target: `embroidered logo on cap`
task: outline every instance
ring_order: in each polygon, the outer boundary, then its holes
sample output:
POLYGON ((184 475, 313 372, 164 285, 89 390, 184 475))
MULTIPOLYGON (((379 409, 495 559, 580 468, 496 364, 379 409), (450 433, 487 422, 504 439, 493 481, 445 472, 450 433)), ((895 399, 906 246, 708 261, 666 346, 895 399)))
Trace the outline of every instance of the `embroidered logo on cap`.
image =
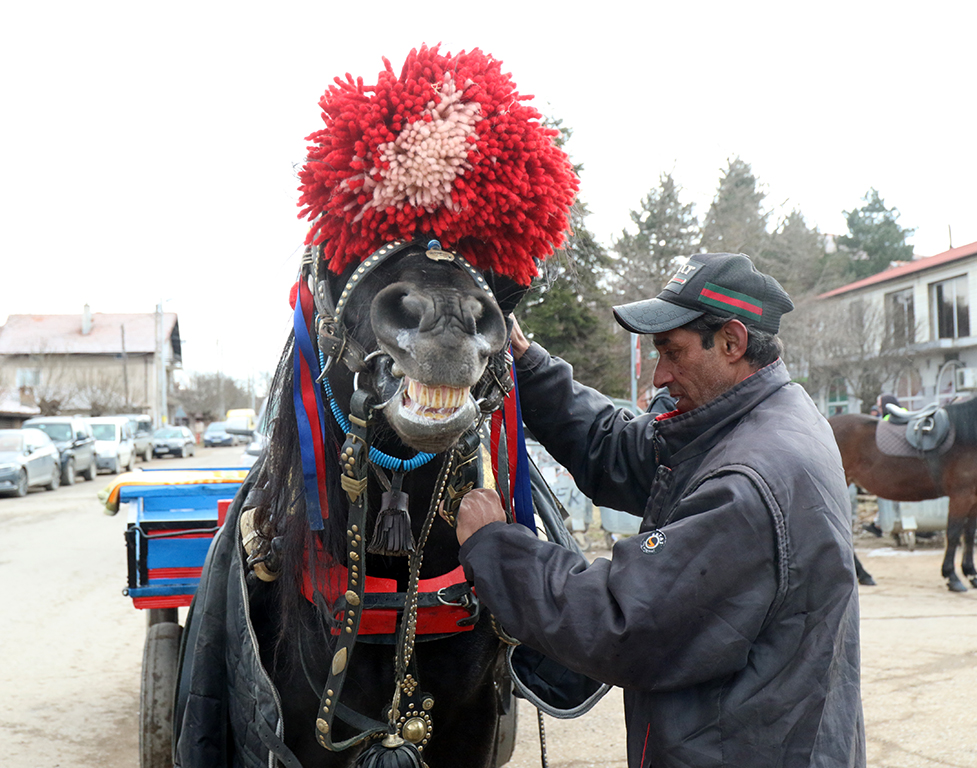
POLYGON ((662 549, 666 542, 666 537, 663 531, 659 530, 655 530, 645 535, 640 545, 642 552, 652 554, 656 553, 662 549))
POLYGON ((715 307, 724 309, 735 314, 754 319, 762 319, 763 311, 763 302, 746 294, 730 290, 709 282, 707 282, 701 291, 699 297, 699 302, 715 307))
POLYGON ((666 285, 665 289, 679 294, 685 286, 687 282, 703 264, 700 262, 690 259, 686 264, 682 265, 666 285))

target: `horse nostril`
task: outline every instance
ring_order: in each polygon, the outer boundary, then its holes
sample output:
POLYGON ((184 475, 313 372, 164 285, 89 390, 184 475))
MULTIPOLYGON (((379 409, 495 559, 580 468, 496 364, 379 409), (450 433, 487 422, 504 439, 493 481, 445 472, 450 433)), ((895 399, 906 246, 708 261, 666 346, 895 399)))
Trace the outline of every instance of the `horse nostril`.
POLYGON ((430 297, 404 283, 395 283, 378 292, 372 303, 371 310, 371 320, 378 337, 388 343, 394 342, 398 333, 405 330, 422 329, 425 324, 430 324, 434 308, 434 304, 430 297))
POLYGON ((475 298, 470 298, 467 307, 466 318, 470 319, 472 324, 471 333, 476 333, 482 336, 487 340, 489 347, 487 354, 492 354, 503 347, 506 337, 506 327, 504 318, 498 306, 486 296, 479 296, 475 298))
POLYGON ((426 315, 431 316, 434 305, 430 298, 412 291, 410 291, 402 296, 400 303, 401 313, 404 327, 420 327, 426 315))

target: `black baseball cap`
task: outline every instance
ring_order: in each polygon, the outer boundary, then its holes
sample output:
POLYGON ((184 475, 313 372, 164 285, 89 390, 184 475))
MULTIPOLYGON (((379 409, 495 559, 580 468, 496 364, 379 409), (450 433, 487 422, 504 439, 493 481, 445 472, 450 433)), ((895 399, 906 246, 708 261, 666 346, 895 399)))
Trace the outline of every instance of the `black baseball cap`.
POLYGON ((618 322, 629 331, 642 334, 651 334, 675 329, 707 313, 723 317, 734 317, 745 324, 773 334, 779 333, 781 316, 794 308, 790 297, 774 278, 758 271, 746 254, 694 254, 682 265, 657 297, 614 307, 613 311, 618 322))

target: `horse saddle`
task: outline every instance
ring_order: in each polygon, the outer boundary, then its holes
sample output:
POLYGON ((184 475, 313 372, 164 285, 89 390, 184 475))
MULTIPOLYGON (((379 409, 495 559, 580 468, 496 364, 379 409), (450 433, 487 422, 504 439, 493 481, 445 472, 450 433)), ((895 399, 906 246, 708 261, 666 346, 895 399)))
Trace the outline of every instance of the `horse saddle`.
POLYGON ((892 456, 909 456, 918 457, 922 454, 933 453, 938 456, 946 453, 954 443, 955 432, 945 409, 936 404, 932 404, 918 411, 912 412, 890 404, 886 407, 888 419, 880 421, 876 430, 876 444, 882 453, 892 456))

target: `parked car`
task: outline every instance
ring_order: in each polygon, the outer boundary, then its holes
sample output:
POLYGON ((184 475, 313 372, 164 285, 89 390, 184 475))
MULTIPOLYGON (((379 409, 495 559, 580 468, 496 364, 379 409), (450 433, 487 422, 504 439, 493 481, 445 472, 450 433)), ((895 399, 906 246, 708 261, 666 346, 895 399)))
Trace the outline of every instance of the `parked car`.
POLYGON ((265 449, 270 439, 271 425, 277 410, 276 406, 269 397, 263 401, 256 420, 256 425, 253 429, 239 430, 229 423, 227 429, 235 434, 244 435, 249 440, 240 461, 243 467, 250 467, 254 464, 265 449))
POLYGON ((131 471, 135 463, 135 445, 129 420, 125 417, 113 416, 88 418, 88 422, 92 429, 95 441, 97 468, 108 470, 112 475, 124 470, 131 471))
POLYGON ((258 418, 254 410, 249 408, 243 409, 231 409, 227 411, 225 419, 227 427, 239 433, 243 431, 253 431, 256 427, 258 418))
POLYGON ((144 414, 120 414, 120 416, 126 418, 129 422, 133 435, 136 456, 146 463, 153 458, 153 445, 152 441, 153 427, 152 418, 144 414))
POLYGON ((37 428, 26 428, 18 430, 8 429, 0 430, 0 491, 17 496, 25 496, 31 486, 42 485, 49 490, 55 490, 60 486, 61 478, 60 456, 57 448, 47 434, 37 428))
POLYGON ((226 422, 213 422, 207 426, 202 439, 205 447, 220 446, 233 446, 237 445, 240 439, 238 435, 232 434, 226 431, 226 422))
POLYGON ((97 472, 95 440, 90 427, 84 418, 67 416, 34 417, 24 422, 23 427, 38 429, 47 434, 55 445, 60 455, 61 483, 67 485, 73 485, 78 474, 89 480, 94 480, 97 472))
POLYGON ((153 456, 165 456, 169 455, 181 457, 191 456, 195 454, 195 439, 192 433, 186 426, 170 426, 157 429, 153 435, 153 456))

